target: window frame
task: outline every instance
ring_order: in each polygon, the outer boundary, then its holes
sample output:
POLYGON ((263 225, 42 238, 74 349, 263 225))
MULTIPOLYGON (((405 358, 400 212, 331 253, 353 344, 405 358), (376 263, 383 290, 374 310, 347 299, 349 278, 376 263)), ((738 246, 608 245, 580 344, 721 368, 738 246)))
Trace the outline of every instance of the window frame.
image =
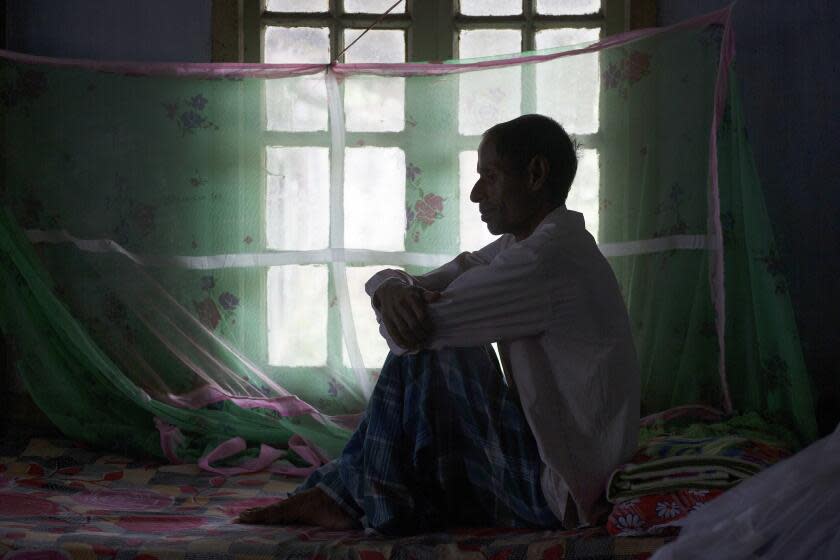
MULTIPOLYGON (((535 50, 536 33, 541 30, 555 28, 600 28, 604 37, 628 30, 631 25, 655 23, 655 0, 602 0, 599 13, 583 15, 544 15, 536 13, 536 0, 522 0, 523 12, 517 15, 491 16, 470 16, 459 13, 459 0, 406 0, 405 13, 387 14, 374 29, 400 29, 405 31, 405 58, 406 62, 437 61, 457 58, 460 31, 466 29, 521 29, 521 51, 535 50), (640 10, 654 19, 636 17, 640 10)), ((213 31, 212 52, 214 61, 262 62, 265 27, 276 25, 287 27, 325 27, 329 28, 331 60, 344 49, 344 29, 368 28, 381 14, 345 13, 342 0, 329 0, 328 12, 273 13, 265 11, 265 0, 213 0, 213 31)), ((297 146, 330 147, 329 131, 290 132, 262 129, 259 143, 264 158, 268 146, 293 147, 297 146)), ((327 340, 328 370, 338 368, 352 375, 352 368, 345 365, 340 357, 337 364, 329 362, 330 356, 341 356, 342 335, 336 306, 328 308, 327 340)), ((346 131, 346 145, 351 146, 361 139, 366 146, 400 147, 405 150, 408 164, 408 152, 399 132, 364 132, 346 131)), ((474 150, 481 136, 460 134, 456 124, 451 132, 458 136, 458 150, 474 150)), ((598 149, 598 133, 575 135, 583 147, 598 149)), ((319 369, 324 366, 292 366, 270 365, 271 370, 279 372, 319 369)), ((536 110, 536 99, 522 100, 522 108, 531 112, 536 110)), ((335 298, 335 286, 330 272, 327 302, 335 298)), ((529 72, 523 72, 523 80, 536 80, 531 67, 529 72)), ((410 95, 406 90, 405 109, 407 116, 411 104, 410 95)), ((268 342, 267 338, 265 356, 268 364, 268 342)), ((377 368, 366 368, 370 373, 377 368)))

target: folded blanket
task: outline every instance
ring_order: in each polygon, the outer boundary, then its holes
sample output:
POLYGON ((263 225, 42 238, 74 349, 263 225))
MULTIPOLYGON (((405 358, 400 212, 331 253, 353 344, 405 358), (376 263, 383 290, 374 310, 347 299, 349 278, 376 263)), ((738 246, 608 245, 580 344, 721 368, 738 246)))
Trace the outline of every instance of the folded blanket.
POLYGON ((799 442, 794 434, 780 424, 769 422, 757 412, 729 416, 711 407, 700 405, 686 405, 660 412, 641 419, 640 447, 630 461, 613 472, 607 486, 607 499, 614 504, 642 496, 668 493, 686 489, 711 490, 725 490, 788 456, 799 447, 799 442))
POLYGON ((610 478, 607 489, 607 497, 610 502, 615 503, 650 494, 660 494, 682 489, 727 489, 791 454, 782 443, 760 441, 735 435, 721 437, 687 438, 676 436, 661 436, 650 439, 636 454, 631 461, 615 471, 610 478))

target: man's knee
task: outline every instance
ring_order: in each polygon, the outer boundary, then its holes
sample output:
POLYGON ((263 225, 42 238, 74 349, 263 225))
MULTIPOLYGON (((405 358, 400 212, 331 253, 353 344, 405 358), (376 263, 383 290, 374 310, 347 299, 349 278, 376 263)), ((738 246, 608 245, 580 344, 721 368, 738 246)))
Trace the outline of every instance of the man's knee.
POLYGON ((439 349, 424 349, 415 353, 401 355, 389 354, 381 373, 380 382, 386 382, 396 376, 408 383, 417 383, 428 377, 433 376, 437 378, 455 376, 461 380, 476 379, 483 383, 502 382, 501 371, 493 349, 489 346, 451 347, 439 349))

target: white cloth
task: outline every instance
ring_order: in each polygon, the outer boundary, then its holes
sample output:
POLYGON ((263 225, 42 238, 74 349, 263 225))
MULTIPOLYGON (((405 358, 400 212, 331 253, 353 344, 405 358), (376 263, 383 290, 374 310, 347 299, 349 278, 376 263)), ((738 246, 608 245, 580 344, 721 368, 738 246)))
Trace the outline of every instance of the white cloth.
POLYGON ((679 538, 656 552, 652 560, 691 560, 698 559, 735 560, 759 558, 787 560, 840 559, 840 531, 837 526, 840 515, 840 424, 834 432, 791 457, 747 480, 678 522, 682 527, 679 538))
MULTIPOLYGON (((448 264, 417 278, 398 270, 380 271, 366 283, 366 291, 371 297, 383 282, 396 280, 443 293, 440 300, 428 306, 434 330, 426 348, 461 347, 498 342, 502 363, 515 386, 544 464, 541 483, 550 506, 559 519, 564 520, 569 492, 576 505, 578 518, 583 524, 595 521, 600 513, 597 509, 611 471, 635 452, 639 425, 640 373, 626 310, 615 276, 585 227, 582 214, 561 207, 550 213, 529 237, 519 242, 507 234, 475 253, 463 253, 448 264)), ((390 338, 380 319, 380 331, 395 354, 407 353, 390 338)))

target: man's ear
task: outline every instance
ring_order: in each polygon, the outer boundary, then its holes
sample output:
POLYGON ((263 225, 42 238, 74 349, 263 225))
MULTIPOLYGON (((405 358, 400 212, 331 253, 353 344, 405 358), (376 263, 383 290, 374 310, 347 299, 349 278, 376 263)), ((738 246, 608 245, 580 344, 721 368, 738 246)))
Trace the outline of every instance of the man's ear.
POLYGON ((531 160, 528 165, 528 189, 535 192, 544 188, 547 182, 550 169, 550 165, 546 157, 541 154, 536 154, 531 160))

